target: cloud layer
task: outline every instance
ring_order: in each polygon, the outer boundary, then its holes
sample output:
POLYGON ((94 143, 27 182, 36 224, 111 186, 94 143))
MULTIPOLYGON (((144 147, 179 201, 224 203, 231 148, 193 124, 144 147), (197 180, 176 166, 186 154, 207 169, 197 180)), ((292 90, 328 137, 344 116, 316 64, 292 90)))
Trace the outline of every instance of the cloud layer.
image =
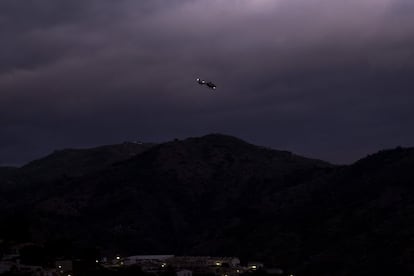
POLYGON ((142 0, 82 0, 63 1, 49 0, 2 0, 0 4, 0 144, 0 164, 20 164, 58 148, 88 146, 132 140, 159 141, 218 132, 235 135, 255 143, 335 162, 351 162, 364 155, 382 148, 413 144, 414 95, 412 82, 414 70, 414 5, 408 0, 188 0, 142 0), (198 86, 193 80, 198 76, 216 81, 218 88, 217 94, 198 86))

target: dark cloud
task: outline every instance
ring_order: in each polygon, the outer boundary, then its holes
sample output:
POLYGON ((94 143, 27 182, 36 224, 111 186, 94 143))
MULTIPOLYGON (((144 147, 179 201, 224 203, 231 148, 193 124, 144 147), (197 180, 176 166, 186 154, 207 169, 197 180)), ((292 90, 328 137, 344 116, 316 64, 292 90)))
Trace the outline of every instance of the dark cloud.
POLYGON ((414 7, 409 0, 353 0, 349 1, 307 0, 181 0, 169 1, 147 0, 86 0, 80 1, 32 0, 2 0, 0 4, 0 108, 0 164, 19 164, 58 148, 88 146, 132 140, 161 141, 218 132, 235 135, 255 143, 337 162, 350 162, 368 153, 387 147, 412 144, 414 132, 410 126, 414 117, 413 105, 414 39, 414 7), (214 94, 197 86, 193 80, 198 76, 214 80, 220 89, 214 94))

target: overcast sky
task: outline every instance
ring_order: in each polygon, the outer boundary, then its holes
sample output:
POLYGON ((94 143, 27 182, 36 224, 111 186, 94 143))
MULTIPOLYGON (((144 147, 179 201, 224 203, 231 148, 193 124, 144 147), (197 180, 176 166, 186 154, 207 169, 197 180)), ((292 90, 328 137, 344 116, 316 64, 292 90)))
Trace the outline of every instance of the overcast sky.
POLYGON ((49 153, 55 149, 87 147, 135 140, 158 142, 217 133, 233 135, 256 144, 338 163, 349 163, 381 149, 414 145, 414 1, 409 0, 125 0, 0 0, 0 164, 19 165, 49 153), (219 88, 214 93, 194 81, 198 77, 214 81, 219 88))

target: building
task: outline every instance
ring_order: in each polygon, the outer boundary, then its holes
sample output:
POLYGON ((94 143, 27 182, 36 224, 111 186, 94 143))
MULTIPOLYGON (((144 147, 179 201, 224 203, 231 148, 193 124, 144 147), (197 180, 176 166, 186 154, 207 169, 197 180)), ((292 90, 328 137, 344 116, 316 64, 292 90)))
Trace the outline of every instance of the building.
POLYGON ((166 268, 167 264, 167 260, 174 258, 174 255, 138 255, 134 256, 131 256, 123 258, 122 261, 123 265, 128 266, 136 265, 141 267, 142 270, 146 272, 154 272, 154 273, 162 271, 166 268))
POLYGON ((177 270, 187 269, 197 274, 204 274, 227 275, 236 275, 241 272, 240 263, 240 259, 233 257, 221 257, 199 256, 179 256, 166 260, 167 267, 171 267, 177 270))

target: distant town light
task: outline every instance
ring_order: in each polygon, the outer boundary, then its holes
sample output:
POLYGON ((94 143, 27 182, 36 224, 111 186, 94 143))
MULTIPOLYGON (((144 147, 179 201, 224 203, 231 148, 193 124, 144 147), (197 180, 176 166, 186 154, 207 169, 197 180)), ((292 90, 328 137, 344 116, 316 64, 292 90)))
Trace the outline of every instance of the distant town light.
POLYGON ((222 264, 219 262, 214 263, 217 265, 215 266, 220 266, 222 264))
MULTIPOLYGON (((252 265, 252 269, 257 269, 257 266, 256 265, 252 265)), ((293 276, 292 274, 291 276, 293 276)))
POLYGON ((99 263, 99 260, 94 261, 97 263, 99 263))
POLYGON ((236 270, 237 273, 240 273, 240 270, 236 270))
POLYGON ((60 265, 57 267, 60 269, 63 267, 60 265))
POLYGON ((164 268, 166 267, 166 263, 162 263, 161 267, 164 268))
POLYGON ((116 259, 119 260, 120 260, 120 256, 117 256, 116 259))

